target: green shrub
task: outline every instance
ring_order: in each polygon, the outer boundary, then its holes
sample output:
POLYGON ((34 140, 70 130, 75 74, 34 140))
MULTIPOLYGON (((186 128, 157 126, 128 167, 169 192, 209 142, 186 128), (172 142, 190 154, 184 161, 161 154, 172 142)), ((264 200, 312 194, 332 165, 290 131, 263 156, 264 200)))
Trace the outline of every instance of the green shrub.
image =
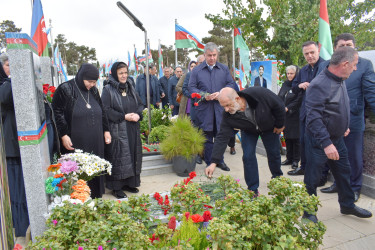
POLYGON ((152 143, 161 142, 167 137, 168 133, 168 126, 162 125, 160 125, 151 129, 151 133, 149 135, 149 143, 152 143))
POLYGON ((182 117, 184 118, 179 118, 169 127, 167 133, 167 137, 160 144, 160 149, 163 155, 167 160, 171 160, 174 156, 181 156, 189 160, 192 156, 203 153, 205 138, 202 131, 193 126, 189 117, 182 117))

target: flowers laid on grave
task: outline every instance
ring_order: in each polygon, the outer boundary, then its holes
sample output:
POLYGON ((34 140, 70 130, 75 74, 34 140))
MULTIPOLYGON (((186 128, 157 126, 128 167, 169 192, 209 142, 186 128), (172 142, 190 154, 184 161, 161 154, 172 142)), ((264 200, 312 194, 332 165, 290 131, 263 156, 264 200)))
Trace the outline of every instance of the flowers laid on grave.
POLYGON ((46 98, 49 103, 52 103, 52 99, 55 91, 57 87, 51 86, 48 84, 43 84, 43 93, 44 93, 46 98))
POLYGON ((52 195, 53 201, 49 207, 51 210, 57 206, 63 206, 65 200, 75 203, 83 203, 90 200, 90 189, 87 184, 87 181, 98 175, 105 173, 111 174, 111 164, 107 161, 95 155, 83 152, 82 150, 76 149, 75 152, 63 155, 59 158, 57 163, 50 165, 47 169, 53 176, 48 177, 45 182, 45 189, 46 193, 52 195))
POLYGON ((169 195, 157 192, 151 195, 130 196, 127 201, 106 200, 98 199, 89 203, 74 204, 67 202, 63 206, 55 208, 47 221, 47 229, 42 236, 38 236, 28 245, 33 249, 171 249, 271 249, 277 248, 290 249, 317 249, 322 243, 325 227, 322 222, 314 223, 301 219, 303 212, 314 213, 319 203, 317 196, 308 196, 303 183, 294 182, 284 177, 272 179, 268 185, 268 195, 255 196, 253 192, 241 187, 238 181, 232 177, 223 175, 216 179, 203 182, 196 177, 196 173, 191 173, 189 177, 176 184, 172 189, 169 195), (167 216, 159 220, 155 213, 163 214, 162 209, 166 204, 170 205, 167 216))

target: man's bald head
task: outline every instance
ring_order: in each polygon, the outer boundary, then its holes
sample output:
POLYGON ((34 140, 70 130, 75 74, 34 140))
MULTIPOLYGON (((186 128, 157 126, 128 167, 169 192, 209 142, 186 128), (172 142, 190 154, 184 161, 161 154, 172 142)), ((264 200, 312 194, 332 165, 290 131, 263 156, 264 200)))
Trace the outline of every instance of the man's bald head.
POLYGON ((240 110, 241 107, 239 103, 240 99, 240 98, 237 93, 233 88, 225 87, 220 92, 219 97, 218 95, 218 100, 220 104, 225 110, 225 112, 227 112, 231 114, 235 114, 236 112, 240 110))

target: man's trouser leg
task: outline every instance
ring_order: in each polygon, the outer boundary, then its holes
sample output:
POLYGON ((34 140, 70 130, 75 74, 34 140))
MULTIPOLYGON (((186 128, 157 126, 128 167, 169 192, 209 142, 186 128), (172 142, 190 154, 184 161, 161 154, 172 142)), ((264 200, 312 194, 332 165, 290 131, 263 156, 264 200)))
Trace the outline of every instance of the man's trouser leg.
POLYGON ((244 131, 241 131, 241 140, 243 152, 243 156, 244 172, 245 180, 249 190, 251 190, 257 193, 258 192, 259 182, 259 178, 258 165, 256 157, 256 146, 258 138, 258 134, 249 133, 244 131))
POLYGON ((279 134, 272 133, 274 132, 272 131, 267 131, 269 132, 265 132, 260 135, 262 139, 267 155, 267 157, 269 168, 272 174, 272 178, 274 178, 278 176, 282 176, 283 174, 281 170, 281 158, 279 144, 279 134))

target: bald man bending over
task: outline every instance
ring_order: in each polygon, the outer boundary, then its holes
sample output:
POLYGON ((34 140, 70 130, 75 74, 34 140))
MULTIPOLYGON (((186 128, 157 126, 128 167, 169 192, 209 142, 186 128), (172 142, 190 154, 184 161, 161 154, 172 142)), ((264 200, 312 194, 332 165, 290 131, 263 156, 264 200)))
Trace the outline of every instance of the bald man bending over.
POLYGON ((284 105, 280 98, 271 91, 265 88, 259 87, 251 87, 237 93, 234 89, 226 87, 221 90, 218 98, 220 105, 226 110, 223 114, 220 131, 215 140, 212 155, 212 162, 205 170, 205 174, 209 177, 211 177, 217 165, 221 160, 225 151, 227 143, 235 130, 241 130, 241 140, 243 151, 243 159, 245 180, 249 190, 251 190, 258 194, 259 181, 258 166, 256 156, 256 146, 259 135, 261 137, 267 153, 268 163, 273 178, 283 175, 281 168, 280 143, 279 134, 284 130, 285 110, 284 105))

